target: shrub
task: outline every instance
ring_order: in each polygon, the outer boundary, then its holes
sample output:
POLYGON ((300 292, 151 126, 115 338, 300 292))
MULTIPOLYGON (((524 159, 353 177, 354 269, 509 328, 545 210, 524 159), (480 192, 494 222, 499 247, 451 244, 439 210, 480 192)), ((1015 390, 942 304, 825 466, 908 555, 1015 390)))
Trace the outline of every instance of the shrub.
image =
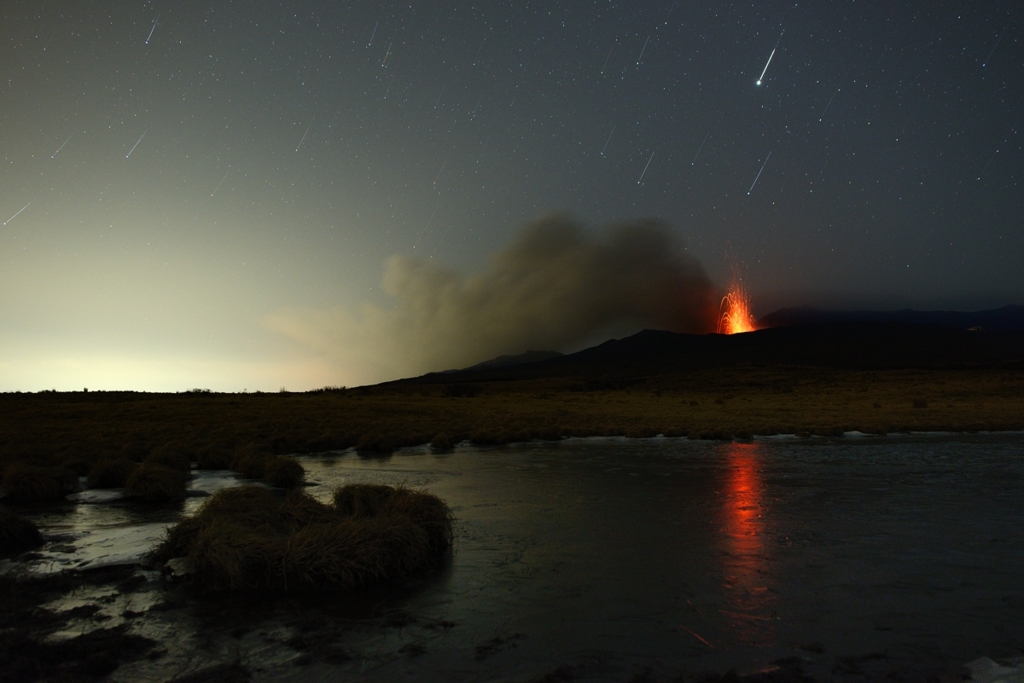
POLYGON ((44 540, 35 524, 16 515, 12 512, 4 508, 0 508, 0 557, 9 557, 42 545, 44 540))
POLYGON ((186 556, 195 569, 189 580, 200 590, 263 588, 287 589, 324 586, 351 587, 396 578, 431 567, 452 546, 451 512, 443 502, 430 494, 387 486, 355 485, 335 491, 335 506, 321 503, 302 491, 291 491, 283 498, 262 487, 240 487, 221 490, 208 499, 194 515, 185 518, 169 530, 166 538, 153 557, 160 561, 186 556))
POLYGON ((88 473, 88 488, 122 488, 131 474, 140 466, 124 457, 114 458, 101 458, 88 473))
POLYGON ((147 460, 132 473, 125 482, 125 494, 131 496, 140 498, 148 502, 170 502, 179 500, 185 497, 188 475, 179 470, 147 460))
POLYGON ((294 459, 282 456, 271 456, 265 461, 264 479, 269 485, 282 488, 294 488, 302 485, 305 472, 301 464, 294 459))
POLYGON ((42 467, 19 463, 9 465, 4 474, 3 485, 10 499, 17 502, 42 502, 59 500, 78 490, 78 477, 73 470, 57 467, 42 467))

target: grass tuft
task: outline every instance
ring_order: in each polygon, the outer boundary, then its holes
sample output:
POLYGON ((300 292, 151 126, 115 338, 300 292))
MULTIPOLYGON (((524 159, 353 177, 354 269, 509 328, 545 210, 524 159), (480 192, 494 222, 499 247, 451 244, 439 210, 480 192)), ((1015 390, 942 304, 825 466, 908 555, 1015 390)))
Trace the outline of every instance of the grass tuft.
POLYGON ((39 546, 43 544, 43 539, 36 525, 30 521, 22 518, 5 508, 0 508, 0 557, 10 557, 39 546))
POLYGON ((290 489, 298 487, 302 485, 305 472, 301 464, 294 459, 282 456, 272 456, 266 459, 263 477, 267 484, 276 487, 290 489))
POLYGON ((201 448, 197 453, 197 469, 204 470, 226 470, 231 468, 233 457, 233 453, 230 448, 212 444, 201 448))
POLYGON ((6 468, 3 478, 3 485, 10 501, 26 503, 56 501, 78 490, 78 477, 74 471, 59 467, 42 467, 16 462, 6 468))
POLYGON ((236 448, 232 459, 230 468, 240 474, 245 479, 259 479, 263 477, 266 466, 266 462, 271 454, 259 448, 256 444, 250 443, 236 448))
POLYGON ((158 503, 179 501, 185 497, 188 475, 180 470, 172 468, 147 460, 134 471, 127 479, 125 483, 125 495, 137 497, 148 502, 158 503))
POLYGON ((143 462, 161 465, 182 472, 187 475, 191 472, 191 457, 185 451, 176 444, 170 443, 156 447, 143 462))
POLYGON ((102 458, 88 471, 88 488, 123 488, 127 480, 140 465, 123 457, 102 458))
POLYGON ((386 486, 354 485, 337 490, 333 497, 343 505, 327 505, 296 489, 281 497, 262 487, 241 487, 222 490, 206 501, 198 511, 170 529, 165 540, 155 553, 155 559, 163 562, 175 557, 188 557, 195 568, 190 580, 199 590, 229 590, 258 588, 289 589, 331 586, 349 588, 399 577, 431 567, 452 545, 452 516, 448 506, 431 494, 386 486))

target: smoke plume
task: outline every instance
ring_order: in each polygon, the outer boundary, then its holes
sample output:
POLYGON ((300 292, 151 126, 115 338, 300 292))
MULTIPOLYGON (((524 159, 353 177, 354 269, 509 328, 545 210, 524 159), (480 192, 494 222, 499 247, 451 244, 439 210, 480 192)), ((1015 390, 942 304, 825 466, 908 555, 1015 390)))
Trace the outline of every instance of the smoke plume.
POLYGON ((466 276, 430 261, 399 255, 388 259, 382 287, 396 301, 393 309, 367 306, 357 316, 343 311, 295 311, 275 316, 268 322, 276 329, 331 356, 348 383, 364 383, 471 365, 504 354, 516 354, 529 350, 568 350, 607 331, 635 330, 646 327, 684 332, 714 332, 718 293, 699 262, 684 251, 665 226, 654 221, 637 221, 613 226, 598 237, 587 236, 579 224, 564 216, 552 215, 529 224, 512 243, 495 254, 482 272, 466 276))

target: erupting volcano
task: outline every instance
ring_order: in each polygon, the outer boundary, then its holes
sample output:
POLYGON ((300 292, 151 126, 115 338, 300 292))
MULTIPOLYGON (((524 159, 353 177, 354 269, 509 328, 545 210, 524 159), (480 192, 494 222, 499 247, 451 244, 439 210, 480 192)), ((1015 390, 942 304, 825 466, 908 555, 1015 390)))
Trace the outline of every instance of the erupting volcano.
POLYGON ((757 327, 753 316, 750 311, 749 298, 747 294, 740 283, 739 278, 734 276, 730 289, 721 300, 717 330, 718 334, 734 334, 755 331, 757 327))

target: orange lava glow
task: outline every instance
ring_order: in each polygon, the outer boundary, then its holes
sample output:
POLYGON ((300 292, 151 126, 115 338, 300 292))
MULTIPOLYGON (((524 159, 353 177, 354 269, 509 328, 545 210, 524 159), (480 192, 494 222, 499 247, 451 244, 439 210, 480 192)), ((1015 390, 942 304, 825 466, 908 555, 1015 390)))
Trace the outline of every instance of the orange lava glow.
POLYGON ((753 316, 750 311, 749 297, 735 277, 730 290, 721 300, 717 332, 721 334, 734 334, 754 331, 758 329, 753 316))

